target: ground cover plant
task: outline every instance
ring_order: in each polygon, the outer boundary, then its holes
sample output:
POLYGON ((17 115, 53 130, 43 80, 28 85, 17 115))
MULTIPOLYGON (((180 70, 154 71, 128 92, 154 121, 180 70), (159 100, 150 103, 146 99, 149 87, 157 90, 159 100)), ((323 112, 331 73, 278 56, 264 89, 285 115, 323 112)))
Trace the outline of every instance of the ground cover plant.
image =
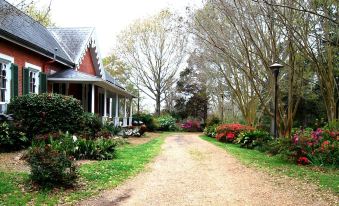
POLYGON ((250 150, 245 148, 241 148, 240 145, 234 144, 227 144, 218 141, 205 135, 202 135, 201 138, 215 145, 224 149, 229 153, 238 159, 243 163, 269 172, 273 174, 279 174, 304 180, 311 181, 322 188, 329 189, 335 193, 339 193, 339 175, 336 168, 331 167, 320 167, 302 166, 302 167, 291 162, 287 161, 279 155, 273 156, 267 154, 256 150, 250 150))
POLYGON ((37 205, 55 205, 62 202, 65 203, 73 204, 79 200, 97 194, 101 190, 115 187, 120 184, 125 180, 143 170, 144 166, 156 156, 159 152, 165 136, 169 135, 171 133, 162 133, 156 138, 144 144, 134 146, 130 145, 124 145, 118 148, 116 152, 116 159, 100 161, 90 164, 84 164, 79 167, 79 182, 77 188, 65 190, 61 189, 57 190, 47 190, 31 191, 27 184, 26 184, 29 179, 29 174, 24 172, 16 173, 12 173, 4 171, 0 171, 0 199, 4 205, 25 205, 29 203, 37 205))

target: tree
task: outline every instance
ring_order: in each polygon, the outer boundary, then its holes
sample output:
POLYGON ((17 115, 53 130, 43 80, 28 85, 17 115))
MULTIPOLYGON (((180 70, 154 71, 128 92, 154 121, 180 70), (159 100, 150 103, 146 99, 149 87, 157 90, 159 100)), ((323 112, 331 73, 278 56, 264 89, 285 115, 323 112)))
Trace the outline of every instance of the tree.
MULTIPOLYGON (((46 27, 50 26, 54 26, 54 24, 52 21, 50 13, 51 9, 52 0, 50 0, 48 6, 43 8, 39 8, 36 1, 32 0, 10 0, 9 2, 17 8, 28 15, 32 17, 32 18, 46 27)), ((1 8, 0 6, 0 15, 3 19, 4 18, 10 14, 12 15, 13 13, 18 11, 15 9, 11 9, 7 7, 1 8)))
POLYGON ((206 120, 207 119, 208 99, 206 88, 206 83, 199 74, 197 69, 191 65, 180 73, 180 77, 177 83, 176 89, 177 93, 177 99, 175 107, 176 109, 176 113, 183 119, 190 117, 198 118, 206 120))
POLYGON ((149 18, 141 20, 137 20, 119 35, 117 49, 119 57, 131 68, 131 79, 135 84, 137 77, 140 81, 140 89, 148 96, 156 101, 156 114, 160 115, 161 104, 164 100, 166 91, 167 91, 172 87, 175 82, 175 76, 181 65, 185 57, 185 49, 187 42, 187 38, 180 24, 180 18, 168 11, 163 11, 158 14, 149 18))

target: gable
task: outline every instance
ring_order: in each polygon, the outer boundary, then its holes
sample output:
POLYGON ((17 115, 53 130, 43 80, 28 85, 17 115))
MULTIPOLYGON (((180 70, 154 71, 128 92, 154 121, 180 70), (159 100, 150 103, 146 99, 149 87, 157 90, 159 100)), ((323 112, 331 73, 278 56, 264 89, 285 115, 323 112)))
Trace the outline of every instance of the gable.
POLYGON ((100 76, 96 74, 98 73, 97 72, 94 65, 91 52, 90 50, 92 49, 88 48, 87 49, 80 64, 78 68, 78 71, 89 74, 96 76, 100 76))

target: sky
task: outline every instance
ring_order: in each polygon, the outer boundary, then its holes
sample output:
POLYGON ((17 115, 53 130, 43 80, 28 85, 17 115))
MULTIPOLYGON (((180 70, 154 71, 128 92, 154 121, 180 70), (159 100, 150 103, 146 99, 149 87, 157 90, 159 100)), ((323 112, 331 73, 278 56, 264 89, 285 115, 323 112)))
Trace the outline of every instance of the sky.
MULTIPOLYGON (((164 9, 168 8, 174 11, 184 14, 187 6, 196 8, 202 6, 202 0, 52 0, 51 11, 51 17, 53 22, 60 27, 95 27, 100 52, 102 57, 108 56, 113 50, 117 35, 130 24, 135 20, 153 15, 164 9)), ((154 112, 155 102, 145 95, 142 95, 144 98, 142 102, 142 108, 150 112, 154 112)), ((50 0, 39 0, 39 4, 43 6, 48 4, 50 0)))
MULTIPOLYGON (((184 13, 187 6, 194 6, 192 7, 200 6, 202 0, 52 0, 51 13, 52 20, 56 23, 56 26, 63 27, 95 27, 102 58, 109 55, 113 48, 116 40, 116 37, 119 33, 136 19, 143 18, 155 14, 163 9, 168 8, 178 12, 184 13)), ((50 0, 38 0, 41 5, 47 5, 50 0)))

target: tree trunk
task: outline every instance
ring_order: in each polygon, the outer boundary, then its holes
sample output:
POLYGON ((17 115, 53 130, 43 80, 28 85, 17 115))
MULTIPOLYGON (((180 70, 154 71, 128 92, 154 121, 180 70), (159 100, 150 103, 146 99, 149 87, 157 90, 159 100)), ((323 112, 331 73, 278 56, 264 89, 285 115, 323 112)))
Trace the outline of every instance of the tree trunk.
POLYGON ((160 97, 161 99, 160 94, 161 93, 157 93, 156 98, 156 111, 155 112, 157 116, 160 116, 160 112, 161 102, 160 97))

